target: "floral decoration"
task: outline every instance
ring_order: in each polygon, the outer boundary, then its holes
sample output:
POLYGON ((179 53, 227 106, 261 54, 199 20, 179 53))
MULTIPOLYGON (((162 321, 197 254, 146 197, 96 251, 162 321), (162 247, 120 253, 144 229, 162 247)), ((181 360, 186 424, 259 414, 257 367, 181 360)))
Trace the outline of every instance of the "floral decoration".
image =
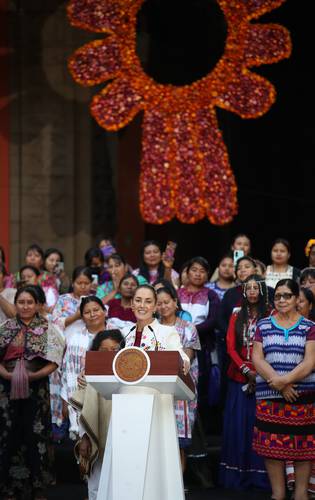
POLYGON ((210 73, 189 85, 177 86, 158 83, 145 73, 136 51, 136 27, 137 15, 145 0, 71 0, 68 5, 68 15, 72 25, 83 29, 106 34, 106 38, 93 41, 76 51, 69 61, 69 68, 74 80, 83 85, 90 86, 110 81, 102 91, 93 98, 91 105, 91 113, 100 125, 110 131, 116 131, 127 125, 140 111, 144 112, 143 123, 141 170, 140 179, 140 208, 143 219, 148 223, 162 224, 176 217, 183 223, 194 223, 207 216, 213 224, 221 225, 230 222, 237 213, 237 187, 221 132, 218 126, 216 107, 236 113, 243 118, 255 118, 264 114, 274 102, 276 93, 273 85, 267 80, 251 71, 251 67, 277 62, 290 56, 291 44, 289 32, 281 25, 269 23, 263 24, 250 22, 281 5, 286 0, 217 0, 227 22, 227 36, 223 55, 210 73))

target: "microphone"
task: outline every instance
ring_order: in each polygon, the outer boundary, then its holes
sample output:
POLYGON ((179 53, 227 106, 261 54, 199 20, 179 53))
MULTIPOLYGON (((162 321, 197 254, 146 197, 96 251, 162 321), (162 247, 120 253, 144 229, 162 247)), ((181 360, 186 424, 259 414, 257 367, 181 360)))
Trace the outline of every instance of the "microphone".
POLYGON ((154 335, 155 343, 155 349, 153 350, 157 351, 159 350, 158 348, 158 344, 156 336, 153 328, 149 325, 148 326, 148 327, 153 334, 154 335))
MULTIPOLYGON (((119 346, 120 348, 119 351, 122 347, 122 343, 126 344, 126 340, 136 327, 136 325, 134 325, 130 330, 126 336, 120 341, 119 346)), ((125 346, 124 344, 124 348, 125 346)))
MULTIPOLYGON (((153 350, 157 351, 159 350, 158 346, 158 342, 153 328, 149 325, 148 326, 148 327, 153 334, 155 342, 155 349, 153 350)), ((134 325, 130 330, 126 336, 124 337, 123 341, 126 342, 126 340, 129 336, 135 329, 137 325, 134 325)), ((120 343, 120 349, 121 347, 122 340, 120 343)))

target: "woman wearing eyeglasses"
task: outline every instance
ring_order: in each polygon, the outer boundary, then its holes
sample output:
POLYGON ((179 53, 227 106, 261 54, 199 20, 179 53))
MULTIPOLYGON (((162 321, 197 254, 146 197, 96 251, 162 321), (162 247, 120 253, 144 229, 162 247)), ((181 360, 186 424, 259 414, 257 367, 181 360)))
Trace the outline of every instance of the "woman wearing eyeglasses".
POLYGON ((276 284, 274 298, 275 314, 258 322, 255 338, 252 359, 257 372, 256 385, 256 424, 254 430, 253 449, 264 458, 272 488, 272 500, 285 500, 285 460, 294 461, 296 475, 294 500, 308 500, 308 483, 311 471, 311 463, 315 458, 315 324, 302 316, 297 309, 299 290, 297 283, 291 279, 283 279, 276 284))

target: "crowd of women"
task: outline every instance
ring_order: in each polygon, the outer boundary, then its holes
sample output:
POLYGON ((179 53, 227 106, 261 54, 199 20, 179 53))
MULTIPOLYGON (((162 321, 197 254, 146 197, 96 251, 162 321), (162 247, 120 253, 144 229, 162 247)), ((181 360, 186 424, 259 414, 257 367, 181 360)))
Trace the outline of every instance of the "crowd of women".
POLYGON ((7 269, 4 251, 0 246, 0 490, 6 500, 18 498, 22 490, 38 500, 45 498, 47 488, 54 483, 54 448, 65 438, 72 438, 81 473, 88 479, 89 500, 96 498, 111 406, 86 383, 84 374, 86 351, 91 350, 115 351, 134 345, 147 350, 176 350, 180 352, 185 374, 189 371, 196 387, 195 401, 176 401, 174 406, 183 471, 189 458, 207 456, 207 440, 216 419, 222 422, 222 447, 218 482, 224 487, 237 489, 258 488, 266 489, 274 500, 284 500, 289 490, 295 500, 305 500, 315 493, 315 278, 315 240, 309 240, 304 250, 309 264, 302 271, 290 264, 290 244, 284 239, 278 238, 271 246, 271 264, 267 265, 251 256, 251 241, 245 234, 238 234, 212 274, 205 257, 194 256, 176 272, 173 252, 163 251, 158 241, 146 241, 141 249, 139 267, 134 270, 117 251, 113 242, 105 237, 86 252, 82 263, 74 269, 71 278, 66 274, 63 253, 55 247, 44 251, 35 243, 27 249, 22 267, 14 275, 7 269))

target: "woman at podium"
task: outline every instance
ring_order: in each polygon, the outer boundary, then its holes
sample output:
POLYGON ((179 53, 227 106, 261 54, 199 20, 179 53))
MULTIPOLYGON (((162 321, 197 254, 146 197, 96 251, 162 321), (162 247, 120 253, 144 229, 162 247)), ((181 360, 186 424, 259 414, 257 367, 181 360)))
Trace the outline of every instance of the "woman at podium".
POLYGON ((132 308, 137 321, 135 325, 131 328, 124 328, 122 332, 125 338, 126 347, 135 346, 139 347, 145 350, 175 350, 179 351, 184 363, 184 374, 187 374, 190 368, 190 359, 184 351, 179 334, 173 326, 168 326, 160 324, 154 316, 157 306, 157 294, 153 286, 146 284, 138 286, 132 301, 132 308))

